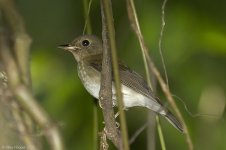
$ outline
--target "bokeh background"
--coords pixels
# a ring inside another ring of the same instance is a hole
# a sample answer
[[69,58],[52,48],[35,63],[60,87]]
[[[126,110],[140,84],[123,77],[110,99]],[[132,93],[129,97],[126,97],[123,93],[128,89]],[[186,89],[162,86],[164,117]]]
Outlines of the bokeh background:
[[[213,1],[209,0],[169,0],[165,9],[166,24],[163,39],[163,52],[169,80],[169,85],[173,94],[181,98],[186,104],[188,110],[196,116],[192,116],[185,108],[183,103],[177,98],[175,98],[178,105],[188,125],[195,149],[200,150],[222,150],[226,149],[225,107],[226,73],[226,1],[220,0]],[[68,150],[91,150],[93,147],[93,105],[95,105],[93,98],[86,92],[78,78],[76,68],[76,62],[71,54],[56,48],[58,45],[67,43],[77,36],[82,35],[84,24],[84,13],[82,0],[48,0],[28,0],[30,1],[17,0],[18,9],[22,13],[27,29],[33,40],[31,52],[31,66],[33,85],[33,91],[41,104],[59,124],[64,137],[64,141]],[[138,41],[132,31],[128,20],[125,1],[117,0],[113,0],[113,7],[118,53],[119,57],[131,67],[139,73],[144,75],[144,70],[142,58]],[[162,73],[164,73],[158,49],[158,43],[161,25],[161,9],[162,1],[154,0],[135,1],[141,27],[152,58]],[[161,123],[166,144],[167,149],[187,149],[184,136],[179,133],[168,122],[161,118]],[[126,112],[130,137],[144,123],[147,117],[145,108],[133,108]],[[101,36],[101,27],[100,6],[98,0],[93,0],[90,17],[93,31],[94,34]],[[143,132],[133,144],[131,149],[147,149],[146,132]],[[102,125],[102,115],[100,109],[98,111],[100,130]],[[158,85],[158,95],[164,101],[166,100]],[[161,149],[159,144],[158,135],[156,133],[156,149]],[[204,116],[197,116],[197,114],[207,114]]]

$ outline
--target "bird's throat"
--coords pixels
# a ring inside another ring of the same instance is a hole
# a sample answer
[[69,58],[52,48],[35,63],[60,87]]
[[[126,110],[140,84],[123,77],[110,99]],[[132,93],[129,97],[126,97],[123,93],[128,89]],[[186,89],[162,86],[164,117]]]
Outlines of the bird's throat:
[[90,63],[86,61],[82,61],[78,63],[78,73],[79,77],[87,91],[93,96],[98,99],[99,97],[100,84],[101,78],[101,73],[93,68],[93,67],[89,65]]

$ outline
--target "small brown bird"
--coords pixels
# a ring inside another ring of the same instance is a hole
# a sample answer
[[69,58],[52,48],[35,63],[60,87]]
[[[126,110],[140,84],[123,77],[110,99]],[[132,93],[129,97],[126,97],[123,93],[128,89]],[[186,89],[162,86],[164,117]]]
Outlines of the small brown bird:
[[[78,37],[70,43],[65,45],[61,45],[58,47],[69,51],[72,53],[78,64],[78,74],[84,86],[89,93],[96,98],[99,99],[99,95],[101,79],[102,55],[103,54],[102,41],[97,37],[93,35],[84,35]],[[181,132],[183,132],[183,128],[181,124],[171,112],[161,104],[161,102],[155,97],[154,97],[152,92],[143,78],[139,74],[132,70],[124,64],[123,65],[120,61],[119,66],[119,71],[122,89],[124,107],[128,108],[131,107],[138,106],[145,107],[161,115],[167,119],[173,126]],[[117,105],[116,94],[115,89],[113,84],[112,88],[113,100],[113,106]],[[114,77],[112,81],[114,82]]]

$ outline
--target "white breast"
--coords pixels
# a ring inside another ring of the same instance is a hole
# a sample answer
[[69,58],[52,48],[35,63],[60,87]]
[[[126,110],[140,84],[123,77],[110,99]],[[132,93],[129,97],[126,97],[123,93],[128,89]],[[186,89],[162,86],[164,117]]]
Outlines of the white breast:
[[[79,76],[84,86],[89,93],[96,98],[99,99],[100,83],[100,75],[95,77],[92,76],[92,79],[91,77],[92,71],[91,73],[92,69],[88,71],[85,70],[83,65],[78,65],[78,70],[84,70],[82,71],[78,71]],[[95,71],[94,69],[93,71]],[[96,84],[97,83],[99,84]]]

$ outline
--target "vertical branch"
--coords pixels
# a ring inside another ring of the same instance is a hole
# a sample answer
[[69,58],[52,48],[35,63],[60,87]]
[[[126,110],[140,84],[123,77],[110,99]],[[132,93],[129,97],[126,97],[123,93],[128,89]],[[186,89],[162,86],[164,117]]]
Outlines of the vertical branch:
[[[156,135],[155,137],[156,133],[156,116],[157,118],[156,112],[155,114],[152,110],[148,110],[147,120],[148,120],[147,136],[147,150],[155,150],[156,148]],[[151,81],[152,85],[153,89],[152,88],[154,95],[156,92],[156,79],[154,75],[152,74],[154,73],[149,73],[151,74],[151,78],[150,76],[152,83]],[[159,124],[157,121],[157,125]]]
[[125,114],[123,108],[123,102],[121,90],[121,86],[119,74],[119,69],[118,65],[117,54],[115,38],[115,33],[113,20],[113,16],[111,2],[110,0],[102,0],[103,12],[106,18],[107,40],[108,38],[109,40],[109,45],[111,50],[112,56],[113,70],[115,81],[116,95],[118,104],[119,112],[120,116],[119,116],[121,127],[122,136],[123,144],[123,148],[124,150],[128,150],[129,149],[128,136],[126,124]]
[[165,8],[167,1],[168,0],[164,0],[162,6],[161,10],[162,8],[161,23],[161,28],[159,40],[159,52],[160,54],[163,67],[166,81],[166,83],[169,87],[169,84],[167,72],[165,63],[162,51],[162,39],[164,31],[165,23]]
[[147,129],[147,150],[155,150],[156,148],[156,120],[155,122],[156,115],[153,111],[149,110],[148,109],[148,114],[147,118],[148,122]]
[[[164,0],[162,6],[161,24],[161,28],[159,40],[159,50],[163,66],[164,70],[165,77],[167,86],[169,87],[168,77],[165,63],[163,56],[162,49],[162,40],[165,24],[165,8],[167,0]],[[159,116],[156,117],[156,118],[158,133],[159,131],[159,136],[161,143],[160,141],[162,149],[162,150],[166,150],[165,141],[163,136],[162,129],[160,125]]]
[[89,0],[89,2],[88,4],[88,0],[83,0],[84,11],[85,25],[84,23],[83,35],[84,33],[91,34],[92,33],[92,29],[90,19],[90,12],[92,1],[93,0]]
[[106,13],[105,15],[103,8],[103,4],[101,0],[101,5],[102,25],[102,29],[103,49],[103,58],[102,62],[101,81],[101,87],[99,95],[100,95],[100,103],[103,111],[104,121],[105,119],[106,132],[108,139],[110,139],[117,148],[120,148],[120,143],[121,141],[119,133],[117,130],[116,126],[116,122],[114,117],[114,113],[112,99],[112,69],[111,56],[111,52],[109,40],[109,36],[107,35],[108,31],[106,20]]
[[133,0],[127,0],[127,6],[129,21],[130,19],[131,26],[133,30],[136,34],[137,36],[141,47],[142,53],[145,69],[146,76],[148,84],[151,88],[152,89],[153,89],[152,86],[150,78],[150,74],[148,66],[147,59],[144,52],[146,50],[147,52],[147,48],[146,45],[142,44],[143,42],[144,44],[144,41],[140,28],[138,20],[136,11]]
[[160,141],[161,146],[162,150],[166,150],[165,142],[164,137],[162,132],[162,128],[161,128],[159,120],[159,116],[156,116],[156,121],[157,119],[156,123],[157,121],[157,127],[159,135]]

